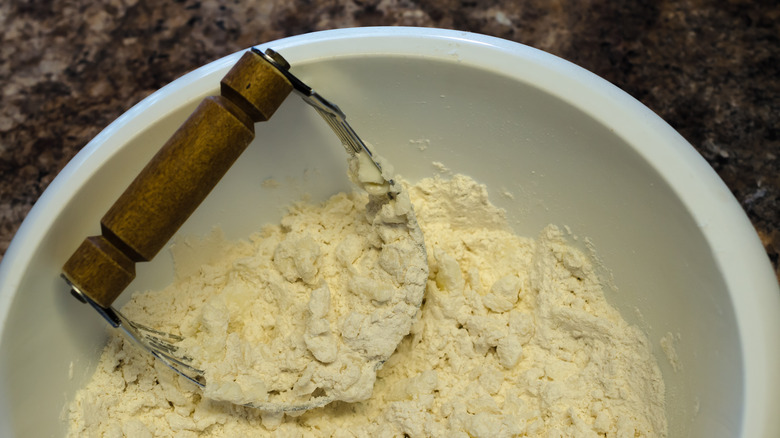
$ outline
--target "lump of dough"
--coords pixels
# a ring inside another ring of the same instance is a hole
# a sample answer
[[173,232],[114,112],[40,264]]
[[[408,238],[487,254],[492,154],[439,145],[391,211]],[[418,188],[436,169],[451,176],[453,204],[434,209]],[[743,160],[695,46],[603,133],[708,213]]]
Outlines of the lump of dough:
[[273,260],[275,266],[282,274],[286,280],[291,282],[301,279],[307,284],[311,284],[314,280],[318,271],[318,261],[321,253],[319,245],[311,236],[307,235],[300,237],[292,236],[288,235],[284,240],[282,240],[274,251]]
[[309,314],[306,328],[306,332],[303,337],[305,343],[308,349],[314,356],[319,361],[323,363],[330,363],[335,361],[338,355],[338,349],[337,340],[331,329],[329,321],[326,318],[328,313],[330,300],[330,290],[325,284],[323,287],[313,290],[308,304]]
[[519,277],[515,275],[507,275],[497,280],[492,286],[490,292],[481,299],[486,308],[498,313],[505,312],[513,308],[518,300],[518,295],[521,285],[521,281]]

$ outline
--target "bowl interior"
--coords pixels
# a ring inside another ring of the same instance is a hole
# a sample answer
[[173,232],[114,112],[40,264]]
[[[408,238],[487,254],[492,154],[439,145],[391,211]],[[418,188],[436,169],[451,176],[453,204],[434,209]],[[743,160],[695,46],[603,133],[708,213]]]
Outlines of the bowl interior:
[[[516,233],[534,236],[549,222],[570,228],[573,242],[588,251],[595,247],[609,298],[628,321],[642,326],[651,341],[666,381],[670,436],[736,436],[742,428],[744,393],[742,347],[728,287],[701,224],[679,192],[647,157],[656,141],[659,149],[682,148],[677,160],[696,155],[670,128],[609,85],[563,61],[519,45],[453,32],[384,31],[377,34],[343,31],[285,39],[272,45],[291,61],[294,73],[344,110],[354,128],[409,181],[450,172],[466,174],[487,185],[494,203],[506,210]],[[216,93],[219,80],[240,54],[235,54],[195,71],[154,94],[107,128],[62,172],[32,212],[4,263],[2,295],[9,303],[0,348],[0,429],[23,436],[59,436],[65,429],[63,407],[92,374],[105,336],[105,324],[91,309],[75,301],[58,275],[63,262],[85,236],[99,233],[99,219],[134,176],[204,96]],[[205,234],[218,224],[229,238],[240,238],[281,216],[283,205],[308,193],[315,201],[349,188],[343,147],[319,117],[298,98],[289,98],[269,122],[257,124],[255,141],[181,230],[179,235]],[[128,290],[160,288],[172,279],[172,262],[165,250],[152,262],[138,266],[138,278]],[[680,367],[675,371],[658,342],[670,333]],[[632,129],[605,122],[603,115],[607,109],[622,110]],[[636,135],[647,139],[640,147],[633,140]],[[684,168],[696,173],[700,163]],[[589,107],[576,102],[588,97]]]

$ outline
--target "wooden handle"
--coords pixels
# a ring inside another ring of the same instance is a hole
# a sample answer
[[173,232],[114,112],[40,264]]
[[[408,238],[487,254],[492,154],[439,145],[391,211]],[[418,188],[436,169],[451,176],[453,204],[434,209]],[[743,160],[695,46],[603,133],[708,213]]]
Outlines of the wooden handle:
[[293,89],[283,74],[257,54],[250,52],[246,53],[221,81],[221,95],[206,97],[194,112],[165,144],[140,173],[101,220],[101,235],[86,238],[62,268],[67,280],[101,307],[108,308],[135,277],[135,263],[152,259],[199,205],[254,138],[254,122],[268,120]]

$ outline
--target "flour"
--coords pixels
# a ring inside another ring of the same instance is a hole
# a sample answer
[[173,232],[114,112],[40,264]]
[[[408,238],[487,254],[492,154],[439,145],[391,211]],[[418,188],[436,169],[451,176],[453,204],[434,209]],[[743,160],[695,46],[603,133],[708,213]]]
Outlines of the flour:
[[[118,335],[112,336],[93,378],[69,406],[71,436],[327,436],[498,437],[521,436],[666,436],[663,381],[646,337],[635,327],[628,325],[606,301],[588,259],[565,243],[561,231],[550,225],[535,240],[514,235],[508,228],[502,211],[489,204],[486,189],[467,177],[456,175],[450,180],[426,179],[408,190],[427,244],[428,273],[424,304],[394,353],[375,374],[357,367],[350,369],[350,356],[342,354],[343,345],[359,338],[365,319],[345,311],[345,303],[360,300],[371,309],[386,309],[392,319],[397,291],[374,287],[373,275],[382,275],[383,284],[403,277],[394,269],[404,254],[374,254],[371,263],[361,264],[368,242],[380,243],[361,219],[365,195],[338,194],[322,205],[295,204],[279,226],[266,228],[246,241],[216,244],[215,260],[193,270],[188,283],[159,292],[137,293],[123,310],[135,321],[195,338],[199,330],[214,334],[218,344],[202,343],[203,355],[223,355],[241,390],[228,385],[215,392],[238,398],[268,393],[270,383],[253,381],[247,370],[265,366],[260,359],[233,370],[231,363],[247,364],[244,359],[278,354],[295,367],[301,360],[318,365],[309,380],[278,378],[292,395],[314,393],[314,386],[353,396],[364,401],[334,403],[294,416],[271,416],[254,409],[214,400]],[[256,341],[268,340],[274,347],[256,346],[260,353],[231,347],[237,332]],[[352,378],[328,382],[321,372],[336,365]],[[336,248],[327,248],[316,236],[325,231]],[[273,345],[272,334],[290,333],[284,341]],[[301,321],[291,321],[286,312],[303,316]]]
[[669,363],[674,371],[678,372],[682,370],[682,365],[679,359],[675,345],[680,341],[680,334],[675,335],[668,331],[660,340],[661,347]]
[[422,301],[428,269],[423,240],[407,193],[397,184],[392,183],[392,167],[385,162],[381,172],[366,153],[355,154],[349,162],[351,179],[368,193],[368,199],[358,194],[334,196],[323,207],[298,203],[277,227],[266,227],[249,245],[225,252],[225,257],[205,266],[196,274],[180,280],[161,293],[146,295],[158,307],[167,308],[162,300],[169,296],[173,300],[186,295],[194,311],[174,320],[180,323],[169,330],[181,332],[185,340],[177,345],[204,373],[206,383],[202,394],[213,400],[252,405],[269,411],[296,410],[300,407],[321,405],[334,401],[356,402],[366,400],[372,393],[377,370],[394,351],[403,337],[408,334]]

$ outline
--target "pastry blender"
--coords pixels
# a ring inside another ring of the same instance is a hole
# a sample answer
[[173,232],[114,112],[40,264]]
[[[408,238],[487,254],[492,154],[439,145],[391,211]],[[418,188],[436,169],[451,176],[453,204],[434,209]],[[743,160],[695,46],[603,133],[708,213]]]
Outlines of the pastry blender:
[[[252,49],[246,52],[222,80],[219,95],[207,97],[144,168],[101,220],[101,235],[87,237],[64,265],[62,275],[70,286],[73,296],[90,305],[114,327],[122,329],[127,336],[177,372],[200,387],[205,385],[204,373],[192,365],[192,358],[180,354],[175,344],[183,338],[130,321],[111,305],[135,277],[134,263],[151,260],[168,241],[202,201],[254,138],[254,123],[268,120],[290,93],[294,91],[318,112],[338,136],[349,154],[368,154],[381,173],[380,165],[374,160],[371,152],[347,122],[344,113],[334,104],[319,95],[290,72],[290,65],[276,51]],[[326,397],[313,397],[309,402],[292,406],[278,403],[254,403],[247,405],[266,411],[300,411],[324,405],[333,400]]]

